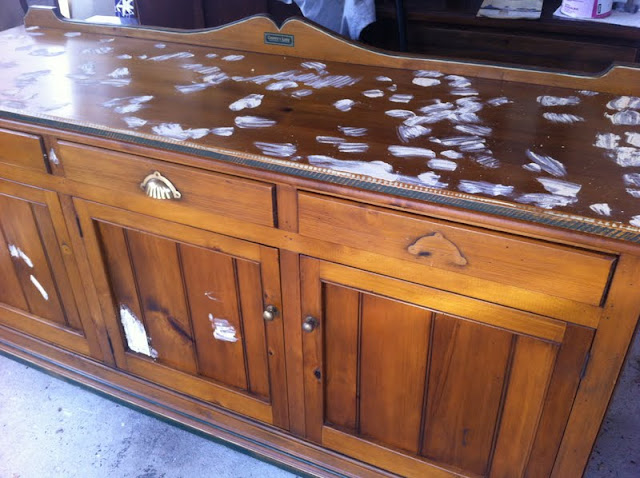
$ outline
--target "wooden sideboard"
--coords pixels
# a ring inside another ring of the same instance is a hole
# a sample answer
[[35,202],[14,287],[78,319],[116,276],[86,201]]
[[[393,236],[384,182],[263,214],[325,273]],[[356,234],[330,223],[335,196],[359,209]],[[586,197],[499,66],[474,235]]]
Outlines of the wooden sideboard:
[[599,78],[390,55],[349,43],[296,19],[279,28],[266,17],[256,17],[215,30],[186,32],[89,25],[59,20],[51,9],[30,9],[25,26],[0,34],[0,273],[0,351],[313,476],[566,477],[582,474],[640,314],[640,98],[640,69],[620,65]]

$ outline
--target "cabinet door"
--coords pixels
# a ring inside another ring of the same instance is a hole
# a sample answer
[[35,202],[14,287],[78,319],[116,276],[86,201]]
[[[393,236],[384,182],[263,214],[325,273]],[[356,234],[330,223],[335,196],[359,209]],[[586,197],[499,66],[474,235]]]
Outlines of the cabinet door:
[[301,258],[304,371],[308,438],[330,448],[404,476],[485,476],[498,477],[547,476],[551,470],[592,337],[593,330],[426,287],[314,259]]
[[82,288],[72,252],[59,201],[55,193],[0,180],[0,324],[4,325],[81,354],[99,356],[99,349],[88,313],[79,314],[78,304],[83,303]]
[[[154,218],[76,199],[75,204],[81,223],[96,285],[118,367],[167,387],[259,420],[286,428],[288,423],[282,328],[280,283],[277,250]],[[262,315],[270,305],[276,310],[266,319]]]

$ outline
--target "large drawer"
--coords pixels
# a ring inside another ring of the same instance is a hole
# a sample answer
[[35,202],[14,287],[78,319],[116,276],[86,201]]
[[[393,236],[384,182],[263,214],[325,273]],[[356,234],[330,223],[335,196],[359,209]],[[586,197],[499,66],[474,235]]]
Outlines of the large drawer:
[[203,171],[185,166],[173,165],[163,162],[83,145],[61,141],[57,145],[59,159],[64,168],[65,176],[69,179],[101,188],[137,196],[142,199],[144,211],[156,215],[163,216],[163,211],[178,207],[192,212],[196,210],[208,212],[267,226],[274,226],[275,221],[274,206],[274,185],[252,180]]
[[[445,271],[452,278],[444,288],[454,288],[466,294],[465,284],[473,284],[473,280],[456,281],[455,277],[477,279],[474,295],[483,296],[486,283],[504,284],[504,294],[513,294],[514,290],[524,290],[595,306],[601,305],[615,261],[615,256],[538,241],[393,211],[309,193],[301,192],[299,196],[299,232],[303,235],[397,259],[388,274],[405,278],[409,269],[411,279],[425,284],[439,286],[434,271]],[[519,306],[518,298],[510,297],[511,305]]]
[[35,170],[43,172],[47,172],[47,167],[45,163],[41,139],[39,136],[8,130],[4,129],[0,129],[0,162],[12,165]]

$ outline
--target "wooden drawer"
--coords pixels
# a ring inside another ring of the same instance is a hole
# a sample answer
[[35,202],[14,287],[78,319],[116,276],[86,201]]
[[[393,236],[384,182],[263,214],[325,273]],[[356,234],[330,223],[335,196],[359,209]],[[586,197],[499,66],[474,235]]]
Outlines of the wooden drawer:
[[[274,186],[266,183],[198,170],[190,167],[173,165],[162,162],[112,151],[60,141],[57,150],[67,178],[79,182],[140,197],[142,202],[138,201],[135,207],[151,214],[161,216],[177,208],[188,215],[196,210],[204,211],[267,226],[274,226]],[[146,177],[150,179],[145,189],[141,186]],[[172,186],[177,193],[171,190]]]
[[0,129],[0,162],[16,166],[32,169],[43,172],[47,172],[42,145],[41,138],[38,136],[4,129]]
[[[521,308],[527,308],[520,300],[518,291],[529,291],[594,306],[601,304],[615,260],[613,256],[463,226],[308,193],[299,193],[299,234],[398,259],[391,262],[393,268],[387,274],[442,288],[446,288]],[[488,296],[491,282],[501,284],[493,296]],[[529,310],[542,310],[533,303]],[[445,282],[439,282],[438,277],[448,277]],[[439,270],[448,273],[438,275]],[[477,281],[468,281],[467,276]]]

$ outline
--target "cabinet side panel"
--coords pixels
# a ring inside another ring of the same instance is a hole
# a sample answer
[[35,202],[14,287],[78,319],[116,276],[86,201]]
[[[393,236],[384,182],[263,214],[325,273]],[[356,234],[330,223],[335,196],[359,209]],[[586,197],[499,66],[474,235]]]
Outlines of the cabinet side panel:
[[239,322],[238,307],[233,260],[230,256],[200,248],[181,244],[180,250],[187,293],[195,336],[199,370],[200,374],[236,388],[246,389],[247,383],[244,358],[243,339]]
[[510,353],[513,334],[499,329],[443,315],[437,314],[433,334],[431,367],[428,387],[427,408],[422,453],[425,457],[482,475],[487,469]]
[[362,299],[362,323],[360,373],[361,377],[360,396],[360,434],[364,437],[418,454],[419,443],[432,313],[426,310],[372,295],[364,295]]
[[359,317],[359,293],[355,290],[326,283],[324,290],[325,314],[324,320],[325,374],[325,422],[335,425],[344,430],[355,433],[357,429],[357,384]]
[[134,267],[134,271],[138,286],[148,334],[151,340],[151,344],[158,354],[158,361],[176,369],[191,373],[197,373],[192,333],[188,318],[176,246],[174,242],[147,234],[128,230],[127,235]]

